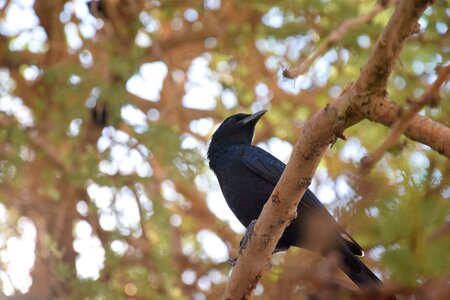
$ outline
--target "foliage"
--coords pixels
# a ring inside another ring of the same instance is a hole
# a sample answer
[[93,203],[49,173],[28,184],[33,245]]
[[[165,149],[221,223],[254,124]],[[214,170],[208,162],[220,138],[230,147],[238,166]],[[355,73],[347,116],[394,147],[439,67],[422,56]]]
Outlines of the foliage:
[[[229,269],[226,258],[235,255],[240,239],[216,207],[221,207],[217,183],[206,165],[205,152],[215,125],[231,113],[269,108],[269,112],[258,124],[255,141],[280,156],[289,146],[279,146],[281,140],[293,145],[304,122],[315,112],[337,97],[357,75],[392,12],[392,3],[369,23],[353,28],[324,51],[305,74],[294,80],[282,78],[282,68],[297,66],[311,55],[343,21],[369,13],[377,3],[373,1],[340,0],[264,1],[95,1],[86,5],[83,0],[27,1],[0,1],[0,215],[1,278],[4,295],[25,292],[24,298],[111,299],[218,299],[224,290]],[[388,130],[380,124],[362,122],[346,131],[347,141],[337,141],[324,158],[311,187],[369,253],[366,261],[380,272],[384,280],[417,294],[433,280],[450,276],[450,243],[447,224],[450,213],[450,165],[447,159],[427,147],[404,138],[400,146],[388,153],[368,177],[362,177],[357,170],[358,163],[364,153],[373,149],[386,137]],[[409,40],[389,81],[389,98],[400,104],[420,95],[436,76],[436,66],[450,63],[449,9],[445,0],[437,0],[421,19],[421,30]],[[302,282],[307,270],[317,272],[317,260],[304,251],[290,250],[287,254],[274,257],[274,266],[256,290],[256,298],[267,299],[294,297],[306,293]],[[33,265],[19,271],[24,278],[30,272],[32,282],[14,279],[14,245],[17,241],[32,242],[22,246],[34,253]],[[450,113],[449,83],[442,90],[443,99],[437,108],[426,108],[420,113],[448,126]],[[228,255],[218,255],[225,244],[228,249]]]

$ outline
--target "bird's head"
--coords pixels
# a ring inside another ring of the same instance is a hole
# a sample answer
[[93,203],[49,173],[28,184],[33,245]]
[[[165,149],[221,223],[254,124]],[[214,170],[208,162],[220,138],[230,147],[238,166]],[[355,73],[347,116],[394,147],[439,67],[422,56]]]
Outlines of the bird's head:
[[253,114],[247,114],[241,113],[230,116],[225,119],[214,133],[208,150],[208,157],[210,157],[211,153],[217,149],[224,146],[232,144],[251,144],[254,133],[255,126],[258,121],[268,110],[261,110]]

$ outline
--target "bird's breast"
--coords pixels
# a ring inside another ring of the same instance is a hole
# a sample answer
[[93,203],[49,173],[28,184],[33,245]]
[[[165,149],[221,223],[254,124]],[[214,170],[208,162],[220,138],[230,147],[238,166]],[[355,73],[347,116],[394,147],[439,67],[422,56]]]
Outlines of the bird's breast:
[[274,187],[262,178],[251,172],[243,163],[238,160],[233,163],[228,162],[224,162],[218,170],[215,171],[223,194],[228,205],[232,211],[242,224],[246,227],[253,220],[258,218],[261,211],[265,203],[268,199]]

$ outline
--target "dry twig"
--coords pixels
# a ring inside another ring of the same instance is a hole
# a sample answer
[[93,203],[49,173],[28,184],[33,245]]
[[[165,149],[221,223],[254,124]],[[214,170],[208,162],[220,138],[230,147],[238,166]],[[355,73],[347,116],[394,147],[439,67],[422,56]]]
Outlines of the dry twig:
[[339,41],[353,28],[362,24],[369,23],[380,12],[387,8],[387,4],[391,1],[381,1],[368,13],[345,21],[341,24],[325,38],[321,45],[317,48],[313,54],[304,61],[297,67],[290,69],[284,70],[283,74],[286,78],[293,79],[300,75],[306,73],[319,56],[320,56],[334,44]]

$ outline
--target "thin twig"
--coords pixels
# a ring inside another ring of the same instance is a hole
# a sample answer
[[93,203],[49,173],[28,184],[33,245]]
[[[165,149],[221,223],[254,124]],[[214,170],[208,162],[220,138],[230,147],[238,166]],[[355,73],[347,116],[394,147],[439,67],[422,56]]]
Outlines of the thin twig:
[[0,9],[0,19],[4,18],[6,14],[6,11],[8,7],[11,2],[11,0],[6,0],[6,1]]
[[319,47],[315,51],[312,55],[302,62],[299,66],[292,69],[286,70],[282,73],[286,78],[293,79],[300,75],[306,73],[319,56],[320,56],[334,44],[339,41],[353,28],[362,24],[368,23],[380,12],[387,8],[387,4],[391,1],[383,1],[377,4],[369,13],[345,21],[340,24],[338,28],[333,31],[327,36]]
[[385,152],[398,144],[400,137],[405,131],[413,118],[425,105],[436,106],[439,102],[440,98],[439,91],[441,87],[446,81],[450,73],[450,65],[447,65],[439,70],[439,75],[435,81],[418,100],[412,101],[413,100],[408,101],[410,105],[409,109],[401,113],[400,117],[397,120],[392,127],[392,130],[389,135],[383,143],[371,153],[362,158],[360,164],[360,170],[361,174],[368,174],[372,167],[381,159]]

